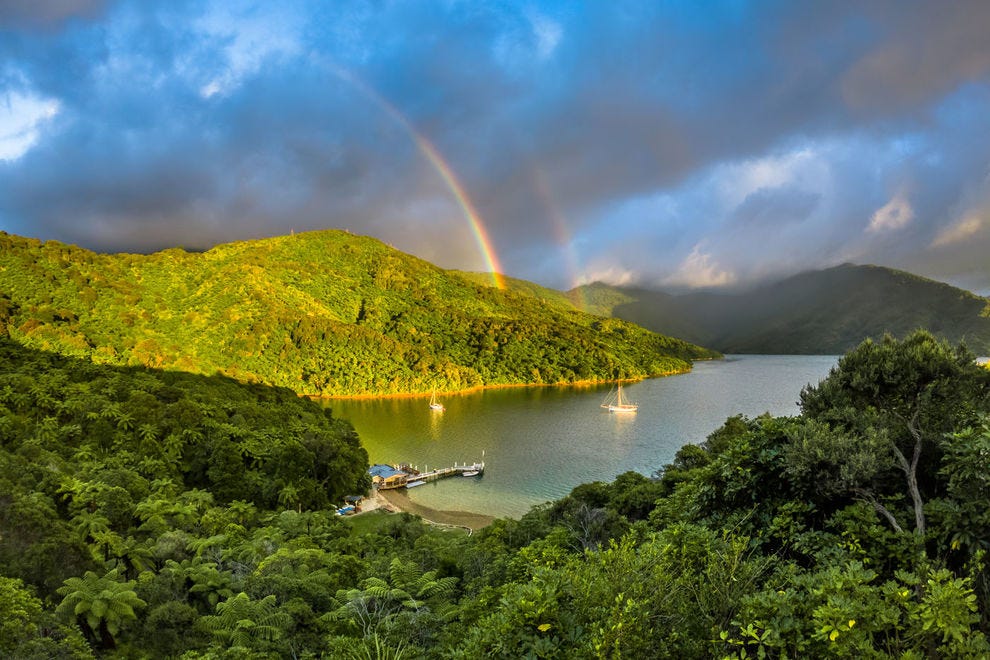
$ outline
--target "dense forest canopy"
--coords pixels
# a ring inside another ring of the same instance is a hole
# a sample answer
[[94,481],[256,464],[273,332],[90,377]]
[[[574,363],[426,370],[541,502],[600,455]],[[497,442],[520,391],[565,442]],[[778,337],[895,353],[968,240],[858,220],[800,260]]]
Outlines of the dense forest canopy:
[[208,375],[223,374],[245,381],[287,387],[302,395],[390,394],[513,384],[541,384],[638,378],[688,371],[692,359],[719,357],[718,353],[651,332],[627,322],[591,316],[521,291],[503,291],[397,251],[376,240],[338,231],[324,231],[220,245],[202,254],[173,249],[149,255],[95,253],[53,241],[43,242],[0,233],[0,333],[26,346],[114,365],[153,367]]
[[349,426],[291,392],[219,378],[96,365],[0,342],[0,657],[520,658],[983,657],[990,655],[990,372],[977,366],[969,352],[918,332],[907,338],[865,342],[844,357],[824,381],[801,392],[801,413],[793,417],[730,418],[701,445],[687,445],[653,477],[627,472],[611,483],[584,483],[561,500],[537,507],[519,520],[500,520],[473,536],[432,529],[410,516],[365,514],[344,522],[325,505],[365,485],[366,458]]

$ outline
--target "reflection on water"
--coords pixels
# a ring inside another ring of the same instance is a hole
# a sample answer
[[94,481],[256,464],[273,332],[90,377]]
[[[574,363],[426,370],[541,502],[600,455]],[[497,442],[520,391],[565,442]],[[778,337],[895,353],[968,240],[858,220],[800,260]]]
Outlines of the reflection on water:
[[430,410],[429,437],[434,440],[438,440],[440,437],[440,432],[443,415],[443,411]]
[[566,495],[575,485],[596,480],[607,481],[630,469],[649,475],[670,461],[683,444],[701,442],[731,415],[795,415],[800,388],[823,378],[838,359],[832,356],[729,356],[723,361],[697,363],[691,373],[627,385],[623,393],[641,405],[635,414],[613,414],[599,407],[611,386],[582,387],[511,388],[443,396],[444,413],[429,410],[427,398],[336,400],[325,402],[337,415],[353,422],[373,462],[398,463],[438,467],[481,460],[483,450],[487,467],[483,478],[453,477],[409,490],[411,499],[434,509],[462,510],[516,518],[534,505]]

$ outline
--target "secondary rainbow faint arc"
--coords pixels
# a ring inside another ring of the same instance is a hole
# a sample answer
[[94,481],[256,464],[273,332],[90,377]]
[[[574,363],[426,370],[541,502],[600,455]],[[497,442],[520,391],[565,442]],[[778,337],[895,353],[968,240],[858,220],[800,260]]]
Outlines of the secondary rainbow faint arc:
[[459,204],[466,218],[480,250],[483,258],[491,273],[493,285],[500,290],[505,288],[504,278],[501,272],[501,266],[491,240],[481,218],[462,185],[450,167],[434,145],[414,128],[410,121],[396,108],[369,85],[349,71],[338,66],[330,66],[331,70],[339,77],[350,83],[374,101],[398,122],[410,135],[419,150],[436,170]]
[[580,285],[579,278],[578,259],[572,235],[564,218],[550,191],[549,187],[539,167],[533,166],[530,169],[533,187],[549,218],[557,241],[563,253],[571,282],[572,302],[580,311],[588,311],[588,302],[583,289]]

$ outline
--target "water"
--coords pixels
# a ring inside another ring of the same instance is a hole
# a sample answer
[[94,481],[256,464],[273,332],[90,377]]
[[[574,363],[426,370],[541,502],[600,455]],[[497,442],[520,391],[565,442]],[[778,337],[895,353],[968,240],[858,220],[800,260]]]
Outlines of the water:
[[442,414],[429,410],[427,398],[328,401],[335,414],[353,422],[373,463],[410,463],[424,469],[481,460],[483,451],[487,469],[481,478],[452,477],[408,490],[411,499],[434,509],[470,511],[498,516],[519,517],[532,506],[564,496],[576,485],[597,480],[608,481],[629,469],[648,475],[670,462],[681,445],[701,442],[731,415],[742,414],[752,417],[768,412],[775,416],[796,414],[800,389],[809,383],[817,384],[837,362],[836,356],[745,356],[727,356],[726,360],[696,363],[692,373],[644,381],[623,387],[624,398],[640,404],[638,414],[612,414],[599,407],[611,386],[581,387],[513,388],[439,397],[447,409]]

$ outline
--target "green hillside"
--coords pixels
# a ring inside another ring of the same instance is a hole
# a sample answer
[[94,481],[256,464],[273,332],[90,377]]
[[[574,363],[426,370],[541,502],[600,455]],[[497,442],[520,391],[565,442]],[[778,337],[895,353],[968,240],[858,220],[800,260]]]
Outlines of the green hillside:
[[[567,293],[542,286],[533,282],[510,277],[502,276],[502,281],[506,289],[513,292],[536,298],[544,305],[551,305],[562,309],[571,310],[574,306]],[[475,284],[492,287],[491,275],[487,273],[460,271],[447,271],[451,274],[455,274]],[[597,314],[601,316],[610,316],[607,314]],[[587,310],[580,310],[592,313]]]
[[691,359],[714,357],[718,354],[617,320],[589,316],[560,303],[549,305],[529,291],[495,289],[398,251],[378,241],[340,231],[324,231],[220,245],[202,254],[172,249],[150,255],[98,254],[73,246],[0,234],[0,333],[26,346],[116,365],[145,366],[210,375],[223,374],[245,381],[288,387],[303,395],[352,395],[459,390],[478,386],[595,381],[653,376],[689,370]]
[[596,312],[635,322],[653,330],[731,353],[840,354],[868,337],[878,338],[887,333],[902,337],[917,329],[925,329],[952,342],[962,342],[982,356],[990,353],[990,306],[987,299],[949,285],[888,268],[847,264],[826,270],[803,273],[749,292],[729,294],[707,292],[679,295],[641,289],[616,288],[598,284],[570,292],[572,298],[579,295],[593,302]]
[[730,417],[700,445],[687,444],[653,478],[627,471],[610,483],[586,482],[558,501],[535,507],[519,520],[498,520],[472,535],[426,525],[409,514],[364,513],[358,517],[336,516],[328,504],[367,488],[366,457],[349,425],[289,391],[215,377],[102,365],[34,350],[0,338],[0,658],[210,658],[409,658],[681,658],[990,658],[990,510],[986,505],[990,463],[990,375],[965,351],[918,332],[904,341],[865,342],[841,359],[825,380],[800,392],[801,413],[791,417]]

